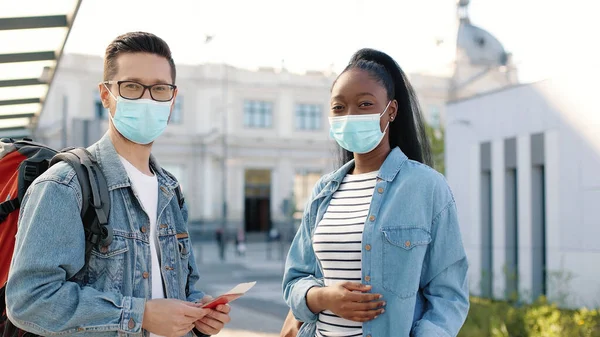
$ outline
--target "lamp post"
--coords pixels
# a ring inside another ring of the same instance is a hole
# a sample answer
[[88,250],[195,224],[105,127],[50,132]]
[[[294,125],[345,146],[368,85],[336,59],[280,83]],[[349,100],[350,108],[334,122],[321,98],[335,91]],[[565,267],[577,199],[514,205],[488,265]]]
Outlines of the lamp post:
[[223,237],[220,249],[220,256],[222,261],[226,261],[227,229],[227,217],[228,213],[227,196],[228,195],[227,190],[228,187],[227,182],[227,175],[228,171],[227,168],[228,148],[227,144],[228,118],[228,74],[227,65],[223,61],[222,68],[222,84],[221,82],[222,90],[222,138],[221,136],[222,154],[221,168],[222,174],[222,217],[221,228]]

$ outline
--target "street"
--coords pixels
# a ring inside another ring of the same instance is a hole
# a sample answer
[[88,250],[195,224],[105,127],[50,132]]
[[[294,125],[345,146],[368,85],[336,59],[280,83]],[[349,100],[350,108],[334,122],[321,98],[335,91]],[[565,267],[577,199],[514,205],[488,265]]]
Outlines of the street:
[[243,297],[232,303],[231,322],[223,332],[217,336],[224,337],[237,336],[244,337],[272,337],[279,336],[280,329],[289,309],[283,300],[281,287],[284,265],[280,251],[274,252],[272,260],[267,258],[267,244],[263,242],[255,243],[249,243],[245,256],[240,257],[235,255],[233,243],[227,246],[227,261],[223,263],[219,257],[217,244],[213,241],[195,240],[194,250],[201,275],[199,287],[208,294],[215,297],[230,290],[239,283],[257,281],[256,285]]

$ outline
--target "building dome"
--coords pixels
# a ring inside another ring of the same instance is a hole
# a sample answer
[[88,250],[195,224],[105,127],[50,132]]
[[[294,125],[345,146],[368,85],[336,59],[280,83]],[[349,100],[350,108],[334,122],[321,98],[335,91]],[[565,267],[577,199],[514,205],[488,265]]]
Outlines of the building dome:
[[463,52],[468,58],[470,63],[474,65],[491,66],[505,66],[508,62],[508,56],[503,46],[497,38],[485,30],[476,26],[471,24],[468,13],[469,0],[458,0],[458,13],[460,22],[457,39],[457,48]]

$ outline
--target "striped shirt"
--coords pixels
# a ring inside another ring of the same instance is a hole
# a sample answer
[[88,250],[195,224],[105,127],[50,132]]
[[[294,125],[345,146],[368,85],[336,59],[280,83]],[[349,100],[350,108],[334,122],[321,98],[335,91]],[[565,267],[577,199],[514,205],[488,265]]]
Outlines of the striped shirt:
[[[367,174],[348,175],[344,178],[339,188],[334,194],[325,215],[316,228],[313,240],[313,248],[323,270],[325,285],[330,286],[344,281],[361,282],[362,276],[362,264],[361,257],[363,228],[368,214],[373,193],[377,178],[378,172],[365,173]],[[362,337],[362,323],[348,320],[341,318],[330,311],[325,311],[319,314],[316,337]]]

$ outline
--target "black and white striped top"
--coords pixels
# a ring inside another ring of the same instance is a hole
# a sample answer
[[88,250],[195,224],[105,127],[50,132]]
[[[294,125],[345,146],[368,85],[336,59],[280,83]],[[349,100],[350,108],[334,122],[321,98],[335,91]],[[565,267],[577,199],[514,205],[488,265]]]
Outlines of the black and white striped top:
[[[368,214],[378,172],[364,174],[348,175],[344,178],[339,188],[334,194],[326,212],[323,218],[316,228],[313,240],[313,249],[322,267],[326,286],[330,286],[343,281],[361,282],[362,276],[361,272],[362,266],[361,256],[362,248],[362,237],[364,225]],[[362,323],[348,320],[341,318],[329,311],[325,311],[320,314],[318,319],[316,337],[362,337]]]

